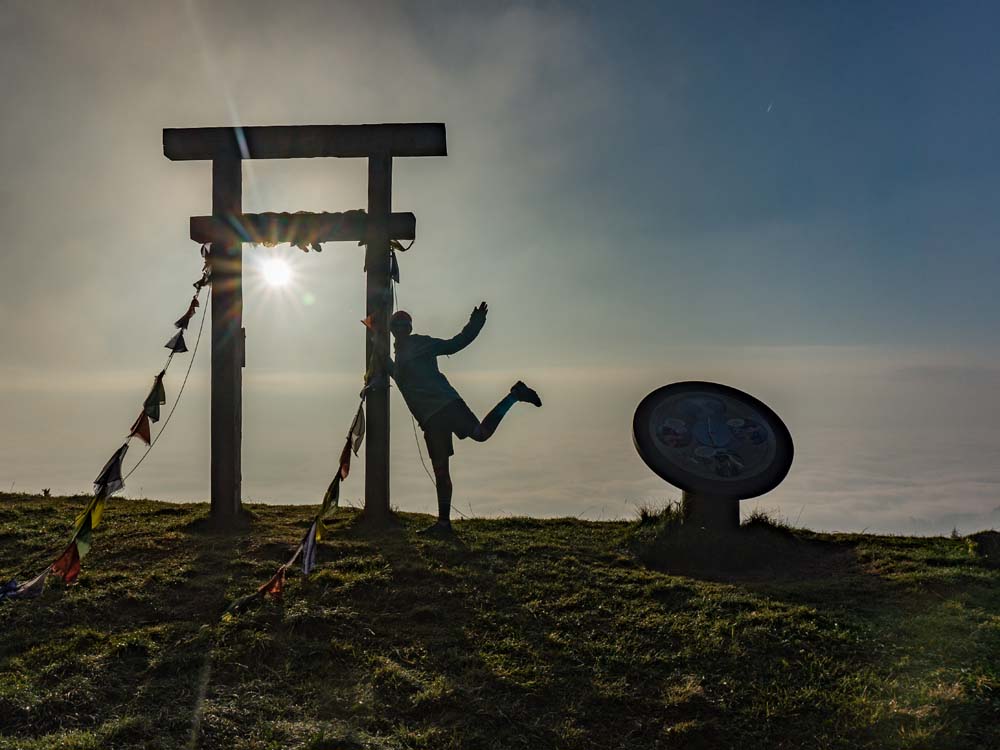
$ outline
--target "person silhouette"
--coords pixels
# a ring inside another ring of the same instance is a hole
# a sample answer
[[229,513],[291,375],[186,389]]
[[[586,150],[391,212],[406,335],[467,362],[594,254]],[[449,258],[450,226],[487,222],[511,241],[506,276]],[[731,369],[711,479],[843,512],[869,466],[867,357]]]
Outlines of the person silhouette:
[[412,333],[412,315],[400,309],[390,318],[390,331],[394,338],[395,360],[384,353],[385,368],[395,381],[406,404],[422,429],[435,475],[438,505],[438,521],[420,533],[451,533],[450,511],[453,490],[448,461],[454,453],[453,435],[461,439],[470,438],[477,442],[485,442],[494,434],[502,419],[518,400],[541,407],[541,400],[536,392],[519,380],[481,422],[438,368],[437,357],[458,353],[475,340],[485,323],[488,309],[485,301],[473,310],[468,322],[456,336],[446,340]]

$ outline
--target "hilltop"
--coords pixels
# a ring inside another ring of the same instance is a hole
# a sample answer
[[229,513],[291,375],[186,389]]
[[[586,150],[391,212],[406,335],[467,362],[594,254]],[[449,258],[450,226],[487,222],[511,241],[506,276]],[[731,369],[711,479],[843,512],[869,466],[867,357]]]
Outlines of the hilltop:
[[[262,601],[230,620],[220,618],[229,602],[259,586],[286,559],[309,523],[311,507],[251,505],[252,531],[221,537],[204,531],[207,505],[116,499],[109,506],[76,587],[51,585],[40,600],[0,603],[0,748],[505,748],[980,748],[1000,746],[1000,573],[974,539],[815,534],[804,530],[767,529],[783,552],[775,557],[755,541],[728,567],[651,548],[662,520],[650,516],[632,523],[514,518],[459,521],[455,543],[415,536],[428,517],[402,513],[402,528],[379,534],[360,528],[351,509],[335,513],[314,575],[291,574],[283,601]],[[0,577],[35,574],[60,551],[84,499],[0,495]]]

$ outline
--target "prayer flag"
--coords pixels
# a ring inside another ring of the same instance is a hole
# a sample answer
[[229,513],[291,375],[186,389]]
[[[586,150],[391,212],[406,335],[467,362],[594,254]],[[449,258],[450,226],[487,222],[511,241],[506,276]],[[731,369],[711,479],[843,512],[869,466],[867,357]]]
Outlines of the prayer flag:
[[51,571],[51,567],[47,567],[44,571],[33,579],[24,583],[20,584],[14,592],[8,594],[8,598],[35,598],[43,593],[46,580]]
[[400,274],[398,262],[396,258],[395,252],[390,254],[390,276],[394,282],[398,284],[400,281]]
[[350,467],[352,443],[351,437],[348,437],[340,457],[339,464],[339,474],[342,479],[346,479],[349,475]]
[[335,508],[339,506],[339,493],[341,478],[339,470],[331,482],[324,496],[319,514],[322,518],[331,508]]
[[80,571],[81,560],[76,540],[74,539],[69,545],[61,556],[52,564],[51,569],[52,574],[61,579],[67,584],[75,583]]
[[357,456],[365,434],[366,428],[363,403],[359,407],[351,427],[350,432],[353,443],[353,451],[355,456]]
[[122,476],[122,465],[123,459],[128,449],[127,441],[115,452],[105,465],[98,477],[94,481],[94,493],[105,498],[124,487]]
[[74,522],[73,530],[74,536],[83,528],[85,521],[89,518],[89,525],[90,529],[97,528],[102,518],[106,500],[106,496],[99,494],[93,498],[84,511],[77,516]]
[[173,324],[180,329],[187,330],[190,321],[195,313],[196,309],[200,304],[197,294],[192,297],[191,302],[187,311]]
[[318,242],[313,242],[311,246],[314,251],[318,253],[322,252],[323,249],[321,244]]
[[165,348],[171,349],[175,353],[183,353],[188,351],[183,336],[183,329],[177,331],[177,333],[169,340],[165,346]]
[[51,567],[52,574],[63,579],[66,584],[74,584],[80,572],[81,561],[87,554],[91,546],[92,536],[92,517],[93,513],[92,509],[84,514],[81,525],[76,531],[72,540],[62,555],[55,561]]
[[302,567],[304,575],[309,575],[315,567],[316,563],[317,537],[319,519],[316,519],[310,527],[303,542]]
[[143,409],[133,424],[128,437],[138,437],[148,445],[151,443],[151,434],[149,417]]
[[271,579],[261,587],[260,591],[265,596],[269,595],[278,599],[282,598],[283,593],[286,580],[286,565],[282,565]]
[[162,370],[154,379],[153,385],[144,403],[144,410],[152,422],[159,421],[160,411],[159,407],[166,402],[165,390],[163,384],[163,378],[166,370]]

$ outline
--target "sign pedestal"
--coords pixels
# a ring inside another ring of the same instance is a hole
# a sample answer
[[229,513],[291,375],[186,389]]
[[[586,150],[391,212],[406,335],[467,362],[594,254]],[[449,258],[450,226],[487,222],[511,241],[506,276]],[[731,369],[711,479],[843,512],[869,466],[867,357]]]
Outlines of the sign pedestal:
[[685,491],[682,495],[681,507],[684,523],[715,531],[733,531],[739,528],[740,523],[739,500],[729,497],[722,497],[693,493]]

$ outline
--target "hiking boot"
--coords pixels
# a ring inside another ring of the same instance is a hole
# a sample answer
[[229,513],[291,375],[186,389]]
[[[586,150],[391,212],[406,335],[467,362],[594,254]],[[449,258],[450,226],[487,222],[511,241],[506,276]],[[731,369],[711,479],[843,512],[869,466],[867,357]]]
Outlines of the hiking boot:
[[443,522],[439,520],[430,526],[415,533],[421,536],[433,536],[437,537],[452,536],[454,533],[450,522]]
[[538,407],[542,405],[541,400],[536,391],[527,386],[523,381],[518,381],[511,387],[510,391],[519,401],[531,403]]

